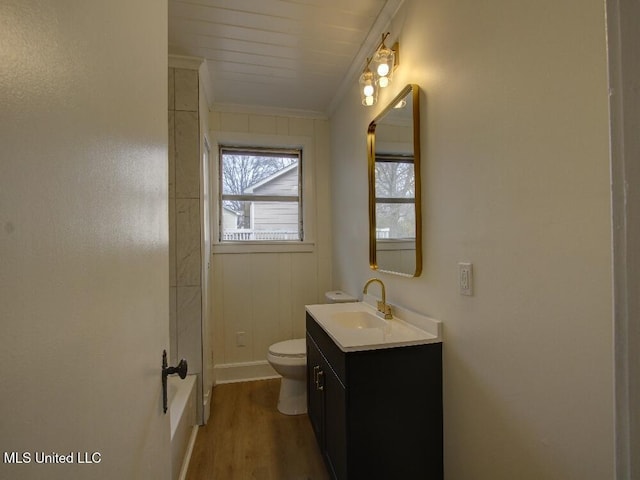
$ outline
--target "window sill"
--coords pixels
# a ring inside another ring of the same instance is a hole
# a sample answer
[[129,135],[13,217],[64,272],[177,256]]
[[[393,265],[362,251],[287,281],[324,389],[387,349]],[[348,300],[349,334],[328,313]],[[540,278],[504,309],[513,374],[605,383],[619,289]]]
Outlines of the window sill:
[[259,253],[313,253],[315,250],[315,242],[299,242],[295,241],[287,242],[272,242],[260,241],[256,242],[248,241],[242,242],[232,242],[216,243],[212,244],[212,254],[236,254]]

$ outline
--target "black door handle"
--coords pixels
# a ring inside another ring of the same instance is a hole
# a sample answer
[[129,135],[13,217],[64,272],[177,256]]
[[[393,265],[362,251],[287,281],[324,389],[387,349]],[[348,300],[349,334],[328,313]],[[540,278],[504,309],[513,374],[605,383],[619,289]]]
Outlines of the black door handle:
[[166,350],[163,350],[162,363],[162,376],[163,398],[163,410],[166,415],[168,407],[167,392],[167,377],[168,375],[177,373],[182,380],[187,376],[188,366],[186,359],[181,359],[176,367],[169,367],[167,361],[167,355]]

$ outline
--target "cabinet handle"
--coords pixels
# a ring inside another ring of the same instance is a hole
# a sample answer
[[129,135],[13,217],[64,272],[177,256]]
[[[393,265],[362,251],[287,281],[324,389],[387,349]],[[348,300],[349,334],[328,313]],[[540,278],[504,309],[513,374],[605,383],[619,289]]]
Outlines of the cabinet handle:
[[321,370],[319,370],[317,376],[317,380],[316,385],[317,389],[321,391],[324,390],[324,386],[322,381],[321,383],[321,375],[323,379],[324,377],[324,372]]

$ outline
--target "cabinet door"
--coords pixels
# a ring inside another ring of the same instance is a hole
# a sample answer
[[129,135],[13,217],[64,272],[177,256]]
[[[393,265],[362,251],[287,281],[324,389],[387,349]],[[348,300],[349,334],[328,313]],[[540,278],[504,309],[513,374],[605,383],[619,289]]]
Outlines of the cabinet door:
[[325,454],[327,462],[332,472],[333,477],[338,480],[343,480],[347,479],[347,432],[346,405],[346,392],[345,388],[331,368],[327,364],[323,369],[321,378],[324,394],[324,402],[325,416],[324,420],[325,440]]
[[314,341],[307,335],[307,391],[308,415],[318,442],[322,451],[324,451],[324,433],[323,424],[324,420],[323,391],[319,389],[319,384],[318,375],[324,365],[324,359]]

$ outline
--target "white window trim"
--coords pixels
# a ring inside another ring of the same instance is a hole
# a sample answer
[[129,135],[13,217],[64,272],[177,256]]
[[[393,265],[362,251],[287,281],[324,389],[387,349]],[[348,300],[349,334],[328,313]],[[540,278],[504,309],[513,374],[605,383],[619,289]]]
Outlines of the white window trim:
[[[211,200],[216,203],[211,207],[212,243],[212,253],[265,253],[288,252],[313,252],[315,248],[316,205],[317,201],[315,185],[315,152],[313,138],[306,136],[272,135],[237,132],[219,132],[212,132],[211,139],[212,143],[211,150],[212,191]],[[225,146],[302,149],[302,210],[304,230],[304,240],[284,242],[280,241],[262,241],[256,242],[246,241],[238,242],[220,241],[220,211],[218,203],[220,199],[219,185],[220,151],[220,145]]]

